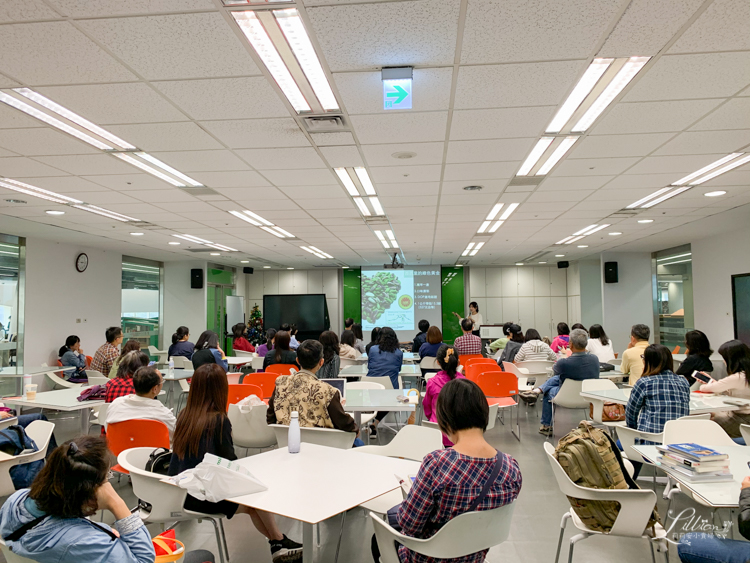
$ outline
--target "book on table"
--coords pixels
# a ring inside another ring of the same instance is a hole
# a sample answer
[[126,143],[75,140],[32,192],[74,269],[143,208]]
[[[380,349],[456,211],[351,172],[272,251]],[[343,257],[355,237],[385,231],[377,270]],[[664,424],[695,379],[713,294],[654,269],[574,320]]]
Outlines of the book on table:
[[719,461],[728,459],[728,455],[717,451],[713,449],[693,443],[682,443],[678,444],[670,444],[666,445],[669,450],[683,457],[700,462]]
[[672,465],[665,463],[663,457],[659,456],[657,460],[666,471],[671,471],[674,476],[692,483],[705,483],[730,482],[734,480],[733,476],[727,467],[714,471],[702,473],[698,473],[685,466],[676,465]]
[[729,459],[706,461],[699,461],[680,454],[669,449],[668,447],[659,445],[656,450],[664,457],[664,463],[671,465],[677,465],[684,466],[691,469],[697,473],[704,473],[718,470],[729,466]]

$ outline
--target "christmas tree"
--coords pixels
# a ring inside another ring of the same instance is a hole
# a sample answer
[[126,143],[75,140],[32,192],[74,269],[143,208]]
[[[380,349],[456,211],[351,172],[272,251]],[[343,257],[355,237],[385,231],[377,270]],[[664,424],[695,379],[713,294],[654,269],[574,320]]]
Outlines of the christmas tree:
[[248,334],[247,338],[255,347],[265,342],[265,336],[263,326],[263,319],[257,302],[253,307],[251,312],[250,319],[248,322]]

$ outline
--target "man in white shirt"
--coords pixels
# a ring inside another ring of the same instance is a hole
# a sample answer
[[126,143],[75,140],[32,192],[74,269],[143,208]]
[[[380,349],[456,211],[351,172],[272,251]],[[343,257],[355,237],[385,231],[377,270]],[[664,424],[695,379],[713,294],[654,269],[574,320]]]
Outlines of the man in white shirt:
[[147,366],[138,369],[133,376],[133,383],[136,394],[129,395],[117,398],[109,405],[106,416],[105,429],[109,424],[137,419],[143,419],[156,420],[164,423],[169,429],[170,443],[172,439],[176,423],[176,418],[171,410],[167,408],[156,398],[162,390],[163,382],[161,374],[155,367]]

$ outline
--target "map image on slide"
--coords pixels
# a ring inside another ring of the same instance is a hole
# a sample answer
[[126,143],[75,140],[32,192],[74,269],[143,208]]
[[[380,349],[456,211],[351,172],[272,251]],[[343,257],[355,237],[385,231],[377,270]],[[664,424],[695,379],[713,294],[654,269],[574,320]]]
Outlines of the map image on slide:
[[364,272],[361,279],[363,330],[370,330],[376,326],[389,326],[395,330],[411,330],[414,326],[414,278],[413,271],[407,270],[380,270],[382,271]]

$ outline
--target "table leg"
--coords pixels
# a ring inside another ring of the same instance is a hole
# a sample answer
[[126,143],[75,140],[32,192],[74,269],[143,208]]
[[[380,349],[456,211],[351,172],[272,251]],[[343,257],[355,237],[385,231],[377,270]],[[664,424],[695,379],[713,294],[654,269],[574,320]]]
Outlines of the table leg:
[[91,412],[90,408],[85,408],[80,410],[81,414],[81,434],[85,435],[88,433],[90,420],[90,412]]
[[314,555],[313,528],[313,524],[303,522],[303,563],[314,563]]
[[168,408],[174,410],[175,405],[174,398],[176,394],[175,384],[179,382],[170,379],[169,384],[167,398],[166,400]]

